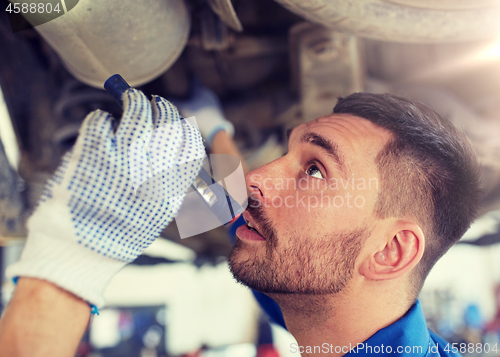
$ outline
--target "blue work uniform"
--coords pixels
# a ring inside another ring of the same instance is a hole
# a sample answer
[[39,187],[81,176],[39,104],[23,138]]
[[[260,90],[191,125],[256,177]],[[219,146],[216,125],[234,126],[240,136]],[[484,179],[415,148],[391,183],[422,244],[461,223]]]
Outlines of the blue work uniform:
[[461,356],[458,352],[454,353],[451,344],[446,341],[427,328],[426,320],[423,313],[420,302],[418,300],[404,316],[392,324],[378,331],[363,343],[346,355],[347,356],[418,356],[426,357],[451,356]]
[[[433,332],[427,328],[426,320],[422,310],[420,302],[418,300],[404,316],[392,324],[378,331],[364,342],[360,344],[349,346],[343,346],[344,350],[338,351],[348,356],[372,356],[376,357],[387,356],[403,356],[426,357],[461,356],[456,348]],[[252,290],[253,293],[260,305],[269,316],[271,321],[286,328],[282,313],[279,307],[275,301],[262,293]],[[235,223],[230,231],[230,236],[234,243],[234,237],[236,228],[245,222],[241,218]],[[323,349],[323,353],[328,356],[328,349],[335,353],[335,346],[328,345],[326,340],[324,345],[318,346]]]

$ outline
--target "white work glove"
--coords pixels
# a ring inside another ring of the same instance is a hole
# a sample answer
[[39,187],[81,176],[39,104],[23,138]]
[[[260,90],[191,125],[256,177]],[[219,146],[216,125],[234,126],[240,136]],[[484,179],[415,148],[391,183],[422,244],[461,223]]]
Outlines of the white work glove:
[[[188,189],[200,170],[205,153],[200,133],[191,125],[181,118],[173,105],[161,97],[154,97],[151,104],[142,92],[131,88],[123,94],[124,113],[116,133],[112,130],[112,117],[107,112],[95,111],[88,115],[82,125],[79,136],[71,152],[66,154],[62,163],[48,184],[38,206],[28,222],[28,238],[20,260],[7,269],[7,277],[32,277],[47,280],[76,295],[99,308],[104,302],[102,295],[106,286],[115,273],[138,256],[174,218]],[[152,178],[138,188],[148,178]]]
[[193,91],[191,98],[182,101],[178,100],[172,101],[178,108],[181,114],[186,118],[194,116],[196,119],[198,127],[202,135],[206,142],[208,148],[212,147],[213,141],[216,134],[220,131],[226,131],[231,138],[234,134],[234,125],[225,118],[220,102],[216,94],[197,80],[194,80]]

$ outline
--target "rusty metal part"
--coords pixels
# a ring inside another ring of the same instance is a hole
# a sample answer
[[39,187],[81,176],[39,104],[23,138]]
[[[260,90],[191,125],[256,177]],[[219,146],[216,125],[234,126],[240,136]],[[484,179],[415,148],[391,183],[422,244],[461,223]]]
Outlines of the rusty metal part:
[[461,0],[456,7],[448,0],[449,9],[437,9],[433,6],[425,7],[421,6],[417,7],[399,4],[404,0],[400,0],[398,4],[381,0],[275,0],[292,12],[299,15],[308,20],[334,29],[338,31],[372,39],[411,43],[461,42],[498,37],[500,33],[500,6],[498,2],[487,7],[465,8],[465,4],[473,4],[474,1]]
[[236,89],[247,89],[260,83],[279,72],[288,70],[283,64],[287,64],[287,44],[286,37],[261,37],[237,36],[234,43],[226,50],[213,53],[209,53],[200,48],[200,41],[193,39],[186,50],[186,58],[189,67],[198,78],[206,85],[221,95]]
[[212,9],[220,18],[223,22],[236,31],[240,32],[244,29],[232,5],[231,0],[208,0],[209,4]]
[[337,32],[319,25],[307,23],[301,23],[293,27],[290,32],[290,39],[292,67],[292,80],[294,88],[300,92],[303,120],[308,121],[327,114],[331,113],[339,96],[344,96],[354,92],[362,90],[364,74],[358,38]]

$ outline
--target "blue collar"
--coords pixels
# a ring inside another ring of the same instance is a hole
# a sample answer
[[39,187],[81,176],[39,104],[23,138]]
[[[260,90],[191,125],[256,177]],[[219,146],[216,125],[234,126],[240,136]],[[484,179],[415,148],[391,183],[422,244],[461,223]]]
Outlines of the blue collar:
[[427,356],[431,345],[433,345],[422,309],[419,301],[417,301],[404,316],[392,324],[378,331],[362,344],[358,344],[359,348],[353,350],[345,356],[354,356],[358,355],[369,356],[400,355],[423,356]]

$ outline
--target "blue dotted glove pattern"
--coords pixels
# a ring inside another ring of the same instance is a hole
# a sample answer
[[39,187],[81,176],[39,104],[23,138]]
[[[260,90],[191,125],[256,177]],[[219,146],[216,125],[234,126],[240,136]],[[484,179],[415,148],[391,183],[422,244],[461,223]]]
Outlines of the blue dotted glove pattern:
[[205,156],[205,151],[201,135],[196,129],[180,116],[173,105],[161,97],[154,97],[151,104],[142,92],[132,88],[123,94],[124,113],[116,133],[112,129],[112,118],[108,113],[97,111],[89,114],[82,125],[79,137],[72,151],[66,154],[61,165],[47,185],[39,207],[43,209],[43,201],[65,199],[72,218],[76,240],[84,246],[105,256],[125,262],[129,262],[136,258],[161,232],[174,218],[187,191],[199,172]]

